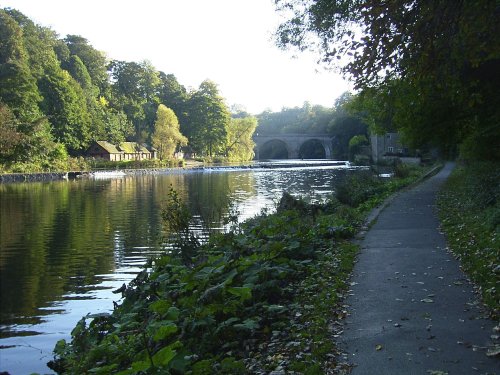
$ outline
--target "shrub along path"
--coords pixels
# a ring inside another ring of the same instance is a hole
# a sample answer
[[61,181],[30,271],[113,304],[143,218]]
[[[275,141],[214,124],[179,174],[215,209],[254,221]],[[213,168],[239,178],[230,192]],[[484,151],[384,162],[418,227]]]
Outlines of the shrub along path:
[[437,190],[446,179],[453,168],[453,164],[447,164],[440,173],[410,190],[400,194],[383,210],[361,243],[362,249],[352,277],[352,292],[346,303],[350,306],[350,315],[346,320],[342,343],[350,360],[354,365],[352,374],[500,374],[500,361],[495,353],[495,322],[486,318],[472,286],[460,269],[458,261],[448,252],[445,237],[440,231],[435,209],[435,201]]

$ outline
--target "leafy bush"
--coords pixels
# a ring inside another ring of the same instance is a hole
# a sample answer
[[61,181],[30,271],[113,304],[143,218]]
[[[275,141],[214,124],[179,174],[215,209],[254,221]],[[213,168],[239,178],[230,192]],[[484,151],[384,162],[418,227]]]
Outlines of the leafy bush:
[[354,207],[358,207],[363,202],[380,192],[384,182],[375,176],[369,171],[362,173],[356,172],[356,174],[348,175],[336,188],[335,195],[339,202]]

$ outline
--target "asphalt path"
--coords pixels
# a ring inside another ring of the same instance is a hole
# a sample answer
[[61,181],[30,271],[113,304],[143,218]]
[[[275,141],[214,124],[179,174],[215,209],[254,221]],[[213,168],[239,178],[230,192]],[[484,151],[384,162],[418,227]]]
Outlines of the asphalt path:
[[499,335],[495,322],[488,319],[473,286],[461,270],[458,262],[448,250],[445,236],[441,233],[435,207],[436,192],[454,167],[450,162],[436,175],[408,190],[397,195],[379,214],[375,223],[366,233],[361,242],[361,251],[353,272],[351,292],[346,302],[350,307],[341,341],[349,362],[353,364],[352,375],[428,374],[440,375],[449,374],[500,374],[500,358],[490,356]]

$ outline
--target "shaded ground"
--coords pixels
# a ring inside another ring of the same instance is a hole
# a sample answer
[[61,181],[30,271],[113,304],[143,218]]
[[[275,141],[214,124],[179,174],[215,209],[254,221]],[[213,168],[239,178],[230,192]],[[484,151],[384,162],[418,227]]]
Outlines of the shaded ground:
[[495,334],[495,323],[487,318],[471,285],[459,268],[459,264],[447,250],[445,238],[439,231],[439,223],[435,213],[435,199],[437,190],[453,168],[453,164],[447,164],[440,173],[412,189],[400,194],[382,211],[373,227],[366,234],[352,280],[352,294],[346,302],[350,307],[350,315],[347,319],[342,342],[350,362],[354,364],[352,374],[500,374],[500,359],[492,356]]

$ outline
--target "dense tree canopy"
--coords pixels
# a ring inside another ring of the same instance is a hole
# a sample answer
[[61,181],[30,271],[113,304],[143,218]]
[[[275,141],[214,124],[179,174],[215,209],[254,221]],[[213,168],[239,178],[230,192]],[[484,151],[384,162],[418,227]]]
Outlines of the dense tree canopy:
[[[189,146],[199,156],[219,156],[236,159],[250,158],[251,134],[255,128],[254,123],[244,122],[247,126],[230,122],[230,112],[215,83],[210,81],[203,82],[198,89],[188,90],[173,75],[159,71],[148,61],[134,62],[109,60],[103,52],[96,50],[83,36],[71,35],[61,38],[49,28],[37,25],[17,10],[6,8],[0,10],[0,130],[4,133],[0,147],[0,169],[24,162],[33,166],[26,169],[39,169],[56,162],[46,156],[67,158],[67,152],[74,156],[83,155],[92,140],[104,140],[116,144],[126,140],[149,144],[155,143],[165,149],[164,156],[173,155],[169,142],[184,144],[186,140],[179,131],[189,136]],[[158,115],[164,113],[167,106],[177,125],[166,132]],[[25,170],[18,165],[15,170]],[[166,139],[159,139],[163,133]]]
[[332,108],[328,108],[318,105],[313,106],[309,103],[305,102],[302,107],[284,108],[279,112],[266,111],[258,115],[259,125],[258,131],[262,134],[269,133],[324,133],[328,131],[329,124],[335,116],[335,112]]
[[[499,141],[500,97],[498,90],[500,82],[500,5],[494,0],[447,1],[397,0],[388,2],[347,0],[332,1],[274,0],[278,8],[288,15],[288,20],[277,29],[277,43],[283,47],[295,46],[301,49],[312,48],[320,51],[324,62],[340,61],[344,72],[353,79],[357,88],[370,91],[362,94],[368,101],[388,99],[384,105],[389,111],[385,117],[390,118],[392,126],[402,130],[408,140],[416,144],[431,142],[443,149],[449,149],[456,145],[461,146],[463,156],[483,158],[497,158]],[[443,145],[443,137],[439,134],[446,134],[447,141]]]

